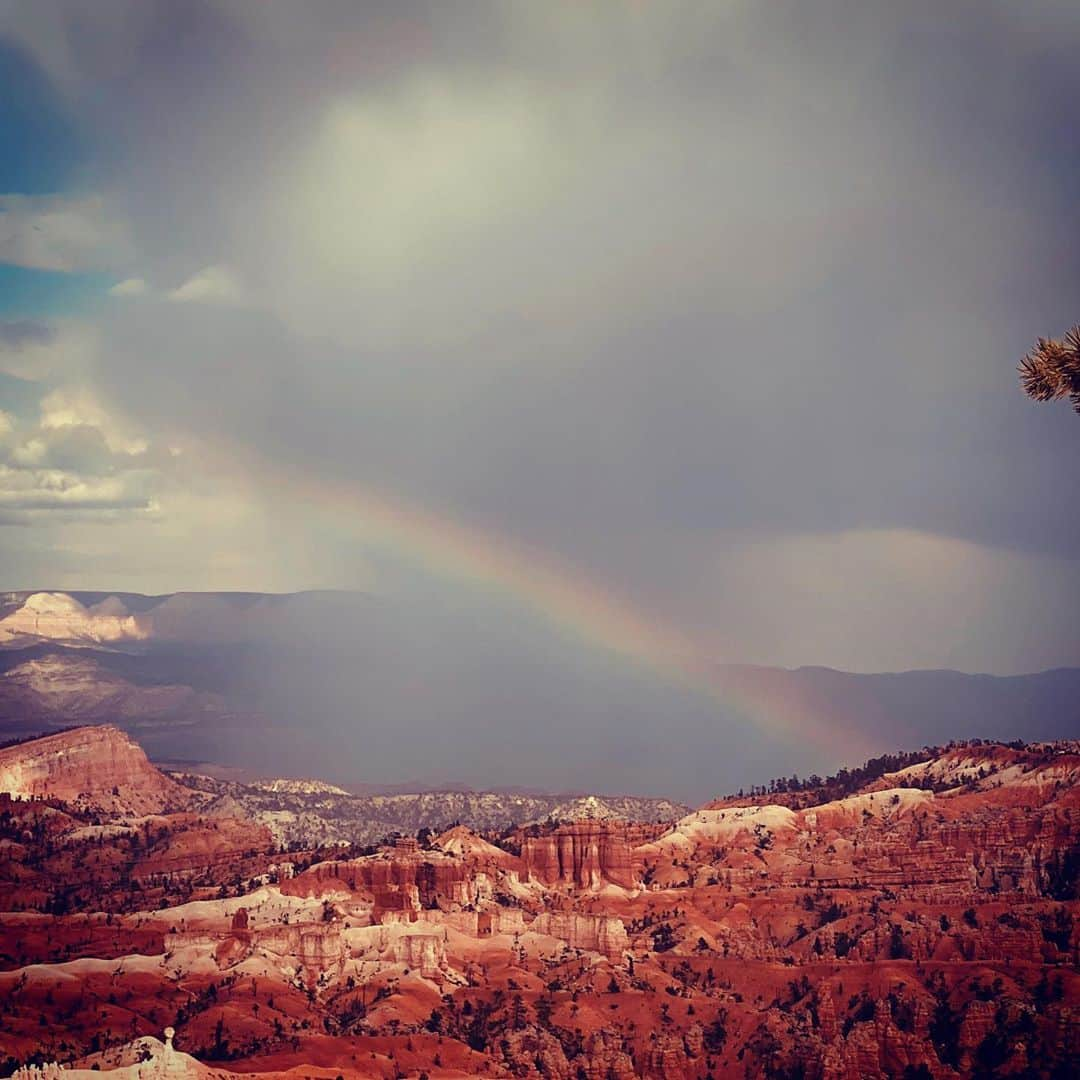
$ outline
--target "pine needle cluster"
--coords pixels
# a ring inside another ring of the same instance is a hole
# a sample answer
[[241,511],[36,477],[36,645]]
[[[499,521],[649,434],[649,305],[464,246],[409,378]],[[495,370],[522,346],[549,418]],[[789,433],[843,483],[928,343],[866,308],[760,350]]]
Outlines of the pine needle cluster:
[[1017,366],[1023,391],[1033,400],[1042,402],[1068,398],[1076,411],[1080,414],[1080,326],[1075,326],[1059,341],[1048,338],[1039,338],[1037,344]]

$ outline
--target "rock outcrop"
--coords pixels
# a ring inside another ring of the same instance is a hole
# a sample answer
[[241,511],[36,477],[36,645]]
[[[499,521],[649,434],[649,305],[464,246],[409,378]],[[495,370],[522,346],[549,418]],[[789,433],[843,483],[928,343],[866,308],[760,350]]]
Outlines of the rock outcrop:
[[151,765],[141,747],[131,738],[114,727],[97,726],[73,729],[0,750],[0,793],[15,799],[51,798],[89,809],[132,814],[161,813],[191,805],[191,793]]
[[[816,804],[723,802],[685,816],[667,830],[596,819],[478,835],[458,826],[435,838],[404,836],[366,853],[328,859],[326,850],[277,852],[253,823],[189,812],[130,819],[78,813],[71,803],[9,800],[0,810],[0,1048],[0,1060],[76,1058],[94,1046],[115,1047],[175,1015],[179,1044],[194,1057],[236,1062],[245,1074],[373,1076],[452,1074],[539,1079],[811,1076],[817,1080],[951,1080],[964,1075],[1065,1075],[1080,1051],[1080,759],[1072,743],[1038,749],[964,748]],[[53,783],[85,792],[86,768],[61,764],[38,774],[24,761],[17,782],[27,794],[49,793]],[[121,795],[150,768],[117,750],[109,779],[122,777]]]
[[586,914],[577,912],[544,912],[537,916],[529,929],[560,939],[573,948],[599,953],[614,961],[621,960],[629,947],[629,939],[621,919],[611,916]]
[[39,592],[28,595],[20,606],[0,620],[0,646],[41,640],[79,644],[105,644],[140,641],[149,636],[147,628],[115,598],[90,607],[85,606],[72,596],[62,592]]
[[364,895],[372,901],[377,922],[380,915],[398,912],[411,913],[412,918],[423,909],[474,903],[491,891],[486,878],[472,873],[464,860],[438,851],[413,851],[390,850],[379,856],[321,863],[283,884],[283,890],[291,895],[319,896],[337,889]]
[[632,844],[642,836],[641,830],[624,822],[580,821],[558,827],[548,835],[524,836],[521,845],[521,856],[524,875],[550,886],[563,886],[576,889],[595,890],[606,884],[632,889],[638,884],[632,856]]

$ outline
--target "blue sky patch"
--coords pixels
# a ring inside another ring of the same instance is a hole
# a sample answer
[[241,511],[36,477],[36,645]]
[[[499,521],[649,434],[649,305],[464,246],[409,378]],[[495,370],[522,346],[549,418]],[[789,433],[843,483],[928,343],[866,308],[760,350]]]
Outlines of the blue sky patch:
[[90,272],[74,273],[25,268],[8,264],[0,264],[0,319],[46,318],[84,314],[93,310],[104,301],[107,291],[116,281],[115,275],[104,272]]
[[39,67],[20,50],[0,40],[0,150],[0,193],[42,194],[61,191],[71,185],[84,156],[84,147],[58,96]]

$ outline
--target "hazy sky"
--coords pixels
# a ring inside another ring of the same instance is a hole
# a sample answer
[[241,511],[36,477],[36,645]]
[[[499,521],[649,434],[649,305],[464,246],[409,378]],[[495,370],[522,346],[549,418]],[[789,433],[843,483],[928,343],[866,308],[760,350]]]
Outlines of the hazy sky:
[[[1065,407],[1032,405],[1018,392],[1014,365],[1038,334],[1059,334],[1080,318],[1080,7],[1073,1],[1000,2],[439,3],[14,2],[0,8],[0,588],[283,589],[347,586],[395,596],[397,563],[468,592],[471,568],[437,550],[456,529],[565,575],[722,660],[880,670],[944,666],[1006,674],[1080,662],[1080,420]],[[389,498],[417,525],[390,528],[369,519],[372,505]]]

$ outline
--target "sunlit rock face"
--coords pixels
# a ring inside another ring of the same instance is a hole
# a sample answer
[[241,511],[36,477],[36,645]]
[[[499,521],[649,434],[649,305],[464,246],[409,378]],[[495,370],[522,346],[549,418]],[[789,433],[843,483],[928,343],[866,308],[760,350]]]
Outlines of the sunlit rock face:
[[[839,1080],[994,1075],[1068,1075],[1080,1048],[1080,746],[1070,743],[1018,747],[967,745],[925,754],[915,765],[743,800],[721,799],[666,826],[588,819],[477,834],[459,825],[435,836],[400,836],[373,849],[281,851],[260,824],[191,807],[171,811],[159,773],[119,733],[68,733],[9,748],[0,755],[9,787],[23,793],[0,807],[0,1061],[56,1060],[105,1072],[136,1067],[163,1019],[174,1020],[177,1062],[202,1074],[375,1076],[611,1077],[802,1076]],[[118,809],[84,809],[105,784]]]
[[277,631],[281,614],[287,610],[300,615],[306,602],[304,594],[293,597],[264,594],[208,593],[179,593],[156,597],[104,595],[53,591],[3,594],[0,622],[0,648],[22,648],[39,642],[78,647],[138,647],[147,643],[197,642],[202,644],[257,640]]
[[571,948],[603,954],[610,960],[617,960],[625,954],[629,946],[629,939],[622,920],[616,917],[575,912],[546,912],[538,915],[531,928],[537,932],[547,934],[567,943]]
[[641,836],[639,831],[623,822],[582,821],[558,827],[551,835],[524,838],[522,842],[523,873],[547,885],[563,885],[578,889],[596,889],[607,883],[629,889],[636,885],[632,854],[632,843]]
[[427,852],[391,850],[380,855],[342,862],[332,861],[319,864],[283,884],[283,890],[292,895],[319,896],[338,889],[370,897],[377,916],[392,917],[392,913],[414,914],[440,905],[465,905],[479,901],[490,888],[487,877],[473,873],[463,859],[436,851]]
[[78,644],[104,644],[142,641],[151,635],[146,620],[128,611],[122,602],[114,596],[88,608],[65,592],[41,592],[28,595],[20,607],[0,619],[0,645],[40,640]]
[[149,813],[184,807],[192,801],[190,793],[151,765],[141,747],[132,739],[115,728],[100,726],[76,729],[0,750],[0,791],[18,799],[49,798],[114,812]]

